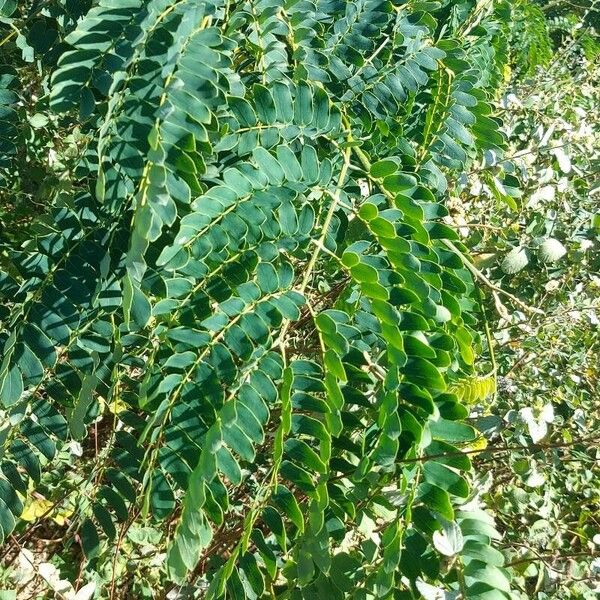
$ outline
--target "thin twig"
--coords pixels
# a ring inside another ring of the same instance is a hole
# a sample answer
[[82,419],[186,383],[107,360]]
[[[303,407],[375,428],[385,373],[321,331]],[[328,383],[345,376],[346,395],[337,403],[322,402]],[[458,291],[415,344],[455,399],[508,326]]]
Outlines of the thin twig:
[[587,557],[592,558],[600,555],[600,553],[591,551],[585,552],[578,552],[562,554],[558,554],[542,555],[532,548],[527,548],[536,554],[536,557],[529,557],[516,560],[504,565],[506,568],[515,566],[521,564],[538,560],[543,562],[549,568],[562,574],[562,572],[557,570],[547,563],[548,560],[561,560],[570,558],[586,556]]
[[531,307],[515,296],[495,284],[486,277],[450,240],[442,240],[446,247],[458,255],[466,268],[479,280],[492,290],[498,294],[500,294],[508,298],[525,312],[539,314],[545,314],[545,312],[535,307]]
[[[350,149],[349,147],[344,150],[344,162],[341,169],[335,191],[331,193],[332,201],[323,223],[320,237],[315,243],[315,248],[306,267],[301,283],[297,291],[303,295],[309,283],[321,251],[324,245],[332,220],[341,198],[341,190],[348,172],[350,155]],[[277,340],[274,345],[282,346],[285,342],[286,334],[291,324],[291,319],[284,322]]]

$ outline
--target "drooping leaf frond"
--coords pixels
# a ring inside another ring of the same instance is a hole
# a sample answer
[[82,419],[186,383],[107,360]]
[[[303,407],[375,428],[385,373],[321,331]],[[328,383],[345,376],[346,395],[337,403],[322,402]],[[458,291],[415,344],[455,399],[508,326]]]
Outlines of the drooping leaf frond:
[[[0,288],[11,310],[3,326],[0,398],[6,416],[0,429],[3,448],[0,532],[8,537],[23,509],[19,498],[68,440],[83,440],[92,422],[111,423],[104,450],[90,473],[76,519],[87,558],[93,562],[114,549],[111,541],[138,520],[168,521],[166,572],[172,584],[202,583],[208,597],[342,597],[357,588],[381,599],[443,574],[446,586],[476,598],[503,598],[510,588],[501,561],[488,545],[497,535],[486,514],[460,506],[469,498],[469,459],[460,450],[478,438],[454,385],[474,375],[477,341],[473,282],[462,258],[443,241],[458,238],[442,221],[447,184],[484,150],[500,151],[504,141],[490,104],[506,57],[503,35],[508,13],[505,2],[273,1],[99,0],[70,34],[52,77],[49,103],[57,114],[82,124],[89,141],[76,170],[86,192],[62,195],[29,244],[11,252]],[[457,526],[465,540],[450,568],[437,554],[433,534]]]

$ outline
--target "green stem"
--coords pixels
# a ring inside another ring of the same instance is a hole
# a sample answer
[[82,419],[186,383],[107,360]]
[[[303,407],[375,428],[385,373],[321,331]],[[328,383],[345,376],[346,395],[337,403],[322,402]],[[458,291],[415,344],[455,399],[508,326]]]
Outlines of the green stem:
[[483,300],[483,296],[479,285],[475,284],[475,291],[483,321],[484,329],[487,341],[490,360],[492,367],[492,372],[489,374],[493,375],[494,381],[494,385],[493,400],[495,401],[497,393],[497,374],[498,368],[494,348],[494,341],[491,332]]

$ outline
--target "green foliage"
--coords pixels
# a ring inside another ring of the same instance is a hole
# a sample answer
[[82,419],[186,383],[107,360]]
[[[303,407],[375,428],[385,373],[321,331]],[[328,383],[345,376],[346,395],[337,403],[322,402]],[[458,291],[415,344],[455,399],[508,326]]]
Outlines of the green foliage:
[[33,217],[44,213],[48,205],[52,203],[55,195],[64,190],[70,190],[78,184],[70,175],[69,171],[79,154],[84,138],[78,125],[62,121],[48,111],[47,91],[49,70],[54,66],[59,55],[64,49],[62,38],[74,27],[76,22],[88,9],[90,2],[86,0],[54,0],[50,2],[5,2],[0,24],[0,117],[2,124],[0,135],[0,228],[3,243],[9,240],[13,243],[26,240],[29,236],[26,230]]
[[[600,123],[599,63],[586,60],[580,26],[575,26],[558,51],[562,60],[524,80],[515,77],[502,101],[503,117],[509,140],[506,160],[489,160],[473,169],[458,202],[452,202],[453,222],[471,225],[461,230],[476,262],[493,283],[514,297],[496,296],[483,290],[489,301],[484,303],[491,332],[490,341],[498,368],[498,391],[494,402],[485,401],[473,404],[477,426],[487,438],[487,450],[472,458],[480,477],[477,487],[489,508],[495,513],[508,556],[515,597],[526,599],[589,599],[598,597],[598,511],[600,490],[598,486],[599,374],[598,368],[600,291],[600,242],[598,222]],[[517,248],[527,256],[519,271],[507,272],[505,261]],[[502,200],[510,192],[514,206]]]
[[554,55],[552,41],[546,17],[541,6],[533,0],[519,0],[515,3],[514,12],[514,24],[510,32],[513,37],[512,49],[514,47],[513,67],[517,69],[519,74],[525,76],[534,74],[538,68],[548,66]]
[[[73,155],[61,171],[70,184],[55,192],[20,244],[7,239],[0,285],[2,296],[0,538],[27,535],[23,513],[34,488],[52,498],[49,512],[68,506],[69,547],[100,597],[145,597],[183,587],[206,598],[437,597],[508,598],[511,584],[501,555],[490,546],[500,536],[469,485],[471,463],[463,451],[480,440],[457,393],[474,382],[479,306],[466,256],[454,230],[443,223],[445,193],[482,152],[499,154],[506,143],[492,105],[507,59],[508,2],[441,1],[437,2],[317,2],[146,0],[102,0],[78,14],[83,3],[55,2],[42,9],[43,19],[60,25],[44,47],[27,13],[15,12],[22,60],[35,62],[41,73],[39,88],[57,131],[79,132]],[[165,559],[135,573],[119,556],[134,556],[145,542]],[[57,484],[50,472],[65,473],[76,455],[83,455],[78,471]],[[8,168],[19,186],[22,164]]]
[[600,3],[596,0],[582,0],[578,2],[571,2],[567,0],[518,0],[514,3],[510,45],[512,56],[511,65],[519,77],[528,77],[534,75],[536,71],[558,61],[560,57],[557,53],[573,47],[590,61],[594,61],[600,53],[600,45],[598,35],[600,28]]

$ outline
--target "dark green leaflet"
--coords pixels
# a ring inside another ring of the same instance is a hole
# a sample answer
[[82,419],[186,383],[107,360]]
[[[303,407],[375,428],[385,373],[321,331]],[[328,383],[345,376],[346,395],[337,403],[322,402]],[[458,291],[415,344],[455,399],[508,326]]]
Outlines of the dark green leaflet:
[[438,580],[455,592],[458,580],[435,551],[433,532],[459,527],[465,543],[460,551],[468,597],[503,597],[508,589],[500,558],[489,547],[495,531],[485,515],[459,510],[471,491],[466,478],[471,465],[459,450],[477,438],[452,384],[473,375],[476,345],[471,278],[460,257],[442,242],[457,237],[442,221],[445,185],[484,150],[501,148],[503,140],[489,104],[504,55],[497,52],[506,15],[501,1],[480,18],[473,2],[331,2],[100,0],[65,40],[66,47],[52,76],[50,104],[54,111],[83,124],[90,141],[77,170],[89,191],[58,205],[28,246],[10,253],[11,270],[0,279],[0,290],[19,315],[3,329],[0,398],[13,420],[0,434],[5,454],[1,478],[0,529],[5,538],[15,526],[22,510],[18,495],[72,439],[84,439],[91,422],[112,423],[101,461],[89,470],[88,502],[76,517],[88,561],[103,560],[119,530],[134,522],[175,523],[161,543],[167,552],[165,578],[177,584],[196,579],[210,597],[344,598],[354,589],[382,598],[405,593],[420,580]]

